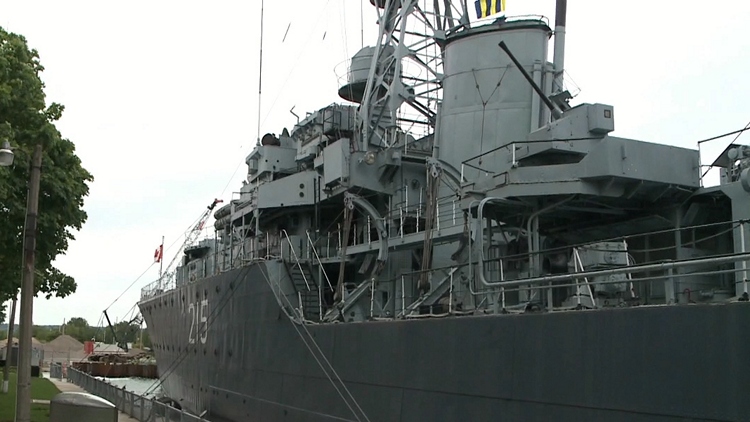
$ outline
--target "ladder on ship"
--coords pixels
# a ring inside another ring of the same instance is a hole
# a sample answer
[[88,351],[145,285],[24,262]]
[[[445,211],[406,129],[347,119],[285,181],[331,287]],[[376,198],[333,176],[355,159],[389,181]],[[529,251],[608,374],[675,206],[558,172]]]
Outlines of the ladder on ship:
[[300,306],[299,311],[304,320],[320,321],[321,316],[321,301],[319,288],[313,275],[309,263],[298,262],[286,262],[287,271],[297,294]]

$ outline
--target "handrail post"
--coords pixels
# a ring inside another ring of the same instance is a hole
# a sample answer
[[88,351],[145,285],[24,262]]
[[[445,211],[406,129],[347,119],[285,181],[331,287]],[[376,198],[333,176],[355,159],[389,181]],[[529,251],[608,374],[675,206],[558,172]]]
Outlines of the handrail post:
[[402,310],[401,314],[404,315],[405,309],[405,290],[404,275],[401,275],[401,292],[402,306]]
[[[581,305],[581,297],[580,282],[578,278],[575,279],[576,291],[576,299],[577,305],[580,309]],[[575,272],[579,272],[578,261],[574,256],[574,268]],[[574,254],[577,254],[577,248],[574,248]]]
[[675,289],[675,282],[673,277],[674,273],[673,268],[668,268],[667,277],[665,281],[665,304],[669,305],[670,304],[676,304]]
[[701,149],[701,144],[699,141],[697,145],[698,146],[698,150],[699,164],[698,168],[699,178],[700,188],[704,187],[703,178],[703,172],[702,168],[703,168],[702,162]]
[[400,233],[400,237],[403,238],[404,236],[404,222],[403,207],[401,207],[399,208],[400,216],[400,230],[399,228]]
[[451,270],[450,277],[449,296],[449,314],[452,314],[453,293],[453,277],[454,271]]
[[452,204],[452,225],[455,226],[456,224],[456,201],[457,200],[453,199]]
[[371,284],[371,294],[370,313],[370,318],[372,318],[374,314],[374,306],[375,286],[375,277],[372,277]]
[[439,233],[440,229],[440,214],[439,209],[440,211],[440,205],[436,199],[435,214],[435,219],[436,229]]
[[419,194],[419,200],[417,205],[416,216],[416,232],[419,232],[419,222],[421,214],[422,203],[423,197],[422,199],[423,193],[423,189],[424,188],[420,187]]
[[407,214],[408,212],[409,205],[408,190],[408,184],[405,184],[404,187],[404,202],[406,210]]
[[337,236],[338,240],[337,251],[337,255],[341,255],[342,241],[341,225],[339,222],[337,225]]
[[[747,259],[742,260],[742,267],[743,271],[742,275],[743,281],[743,296],[748,294],[748,276]],[[743,219],[740,223],[740,232],[741,252],[744,253],[746,252],[745,233],[745,222]]]
[[[502,314],[506,312],[506,299],[505,288],[501,286],[500,288],[501,310]],[[498,256],[499,267],[500,273],[500,280],[501,282],[505,281],[504,276],[504,261],[502,256]]]

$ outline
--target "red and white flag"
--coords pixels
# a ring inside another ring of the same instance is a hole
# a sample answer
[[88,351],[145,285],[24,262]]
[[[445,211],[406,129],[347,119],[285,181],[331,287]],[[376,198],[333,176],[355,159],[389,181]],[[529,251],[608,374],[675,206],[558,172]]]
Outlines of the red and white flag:
[[154,257],[155,262],[161,262],[163,254],[163,244],[162,244],[155,250]]

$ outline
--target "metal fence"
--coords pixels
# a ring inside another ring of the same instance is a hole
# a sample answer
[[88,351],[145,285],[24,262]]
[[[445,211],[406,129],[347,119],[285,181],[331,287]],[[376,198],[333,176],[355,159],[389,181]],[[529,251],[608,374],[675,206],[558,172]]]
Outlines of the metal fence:
[[54,363],[50,363],[49,369],[50,377],[51,378],[59,379],[61,380],[64,378],[63,367],[62,363],[56,363],[52,362]]
[[[125,390],[72,368],[67,368],[67,380],[92,394],[109,401],[115,405],[118,410],[141,422],[209,422],[208,420],[200,418],[162,403]],[[55,375],[62,375],[61,368],[59,373],[55,371]],[[51,367],[50,376],[54,377]]]

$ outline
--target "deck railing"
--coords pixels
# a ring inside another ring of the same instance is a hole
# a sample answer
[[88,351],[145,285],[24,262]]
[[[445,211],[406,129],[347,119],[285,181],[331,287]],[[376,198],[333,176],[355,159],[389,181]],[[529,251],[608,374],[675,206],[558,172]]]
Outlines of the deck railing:
[[[123,389],[70,367],[67,372],[67,381],[79,386],[88,392],[104,399],[115,405],[118,410],[141,422],[210,422],[207,420],[190,414],[153,399]],[[55,375],[62,376],[62,372],[56,372]]]

